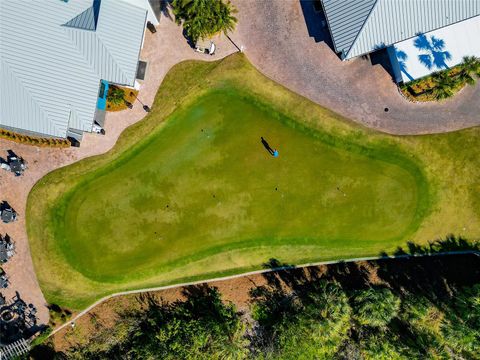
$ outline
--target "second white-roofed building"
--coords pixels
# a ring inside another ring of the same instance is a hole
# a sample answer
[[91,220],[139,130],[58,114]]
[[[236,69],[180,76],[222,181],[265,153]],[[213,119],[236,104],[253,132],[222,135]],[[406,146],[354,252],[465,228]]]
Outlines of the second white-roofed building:
[[392,67],[393,74],[397,82],[406,82],[423,77],[433,72],[447,69],[460,63],[465,55],[480,57],[480,0],[321,0],[334,48],[343,61],[381,51],[387,51]]

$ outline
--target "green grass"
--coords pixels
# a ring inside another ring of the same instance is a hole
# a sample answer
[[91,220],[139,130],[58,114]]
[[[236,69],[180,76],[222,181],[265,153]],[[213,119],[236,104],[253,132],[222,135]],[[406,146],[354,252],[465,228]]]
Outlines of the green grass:
[[[158,94],[151,114],[143,121],[127,129],[110,152],[55,171],[40,180],[28,196],[27,225],[32,254],[40,283],[48,301],[79,310],[100,296],[119,291],[236,273],[259,268],[271,257],[293,264],[315,261],[374,255],[384,251],[391,252],[408,241],[425,242],[452,233],[475,237],[479,235],[478,200],[478,159],[474,146],[479,130],[424,137],[392,137],[361,128],[266,79],[239,54],[215,63],[186,62],[178,65],[169,73]],[[272,158],[259,142],[262,135],[281,153],[279,158]]]

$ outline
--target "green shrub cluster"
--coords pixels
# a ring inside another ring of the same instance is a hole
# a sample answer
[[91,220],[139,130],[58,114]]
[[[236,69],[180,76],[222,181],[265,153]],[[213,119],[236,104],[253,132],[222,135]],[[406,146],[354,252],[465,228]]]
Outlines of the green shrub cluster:
[[174,0],[172,4],[173,10],[177,24],[182,24],[188,38],[195,42],[199,39],[203,39],[220,32],[226,33],[234,29],[237,20],[232,14],[236,12],[229,2],[225,3],[221,0]]
[[474,85],[480,73],[480,59],[474,56],[464,56],[462,63],[450,69],[438,72],[426,77],[412,81],[402,87],[402,91],[407,95],[412,95],[414,99],[435,100],[440,100],[448,98],[452,96],[466,85]]

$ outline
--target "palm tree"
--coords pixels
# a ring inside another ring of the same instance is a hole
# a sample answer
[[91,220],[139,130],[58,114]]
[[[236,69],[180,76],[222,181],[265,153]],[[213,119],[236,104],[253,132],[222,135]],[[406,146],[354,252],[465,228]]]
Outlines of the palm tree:
[[433,82],[434,80],[435,85],[432,91],[436,99],[439,100],[445,99],[451,97],[453,94],[453,89],[457,86],[457,81],[450,76],[447,71],[437,72],[432,77]]
[[107,101],[113,104],[114,105],[119,105],[123,104],[125,100],[124,99],[125,94],[124,90],[115,86],[111,86],[109,90],[107,97]]
[[354,318],[361,326],[380,327],[386,327],[392,319],[398,315],[400,308],[400,299],[387,288],[368,288],[370,289],[357,291],[354,295],[353,300]]
[[474,85],[476,81],[474,75],[480,76],[480,63],[479,59],[474,56],[464,56],[461,65],[461,70],[459,74],[459,78],[461,81],[470,85]]
[[221,0],[174,0],[172,4],[173,10],[177,24],[182,24],[188,38],[194,42],[201,38],[202,39],[212,35],[221,31],[225,33],[234,30],[237,20],[232,14],[237,11],[229,2],[225,3]]

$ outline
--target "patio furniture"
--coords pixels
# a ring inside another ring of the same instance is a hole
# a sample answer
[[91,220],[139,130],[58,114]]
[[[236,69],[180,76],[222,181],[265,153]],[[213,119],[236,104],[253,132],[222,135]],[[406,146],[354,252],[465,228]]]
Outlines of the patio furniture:
[[17,216],[16,217],[16,212],[11,208],[6,208],[1,211],[0,217],[3,223],[9,223],[15,221]]

